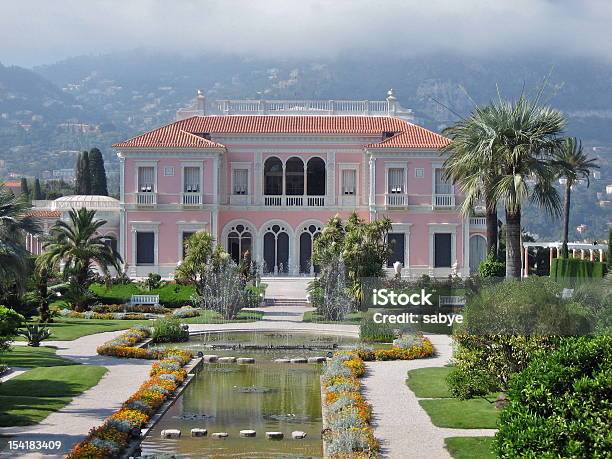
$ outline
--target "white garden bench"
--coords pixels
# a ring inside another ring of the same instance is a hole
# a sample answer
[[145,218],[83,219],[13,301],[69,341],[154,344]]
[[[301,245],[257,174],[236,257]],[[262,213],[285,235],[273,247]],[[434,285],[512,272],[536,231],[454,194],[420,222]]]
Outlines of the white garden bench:
[[439,306],[465,306],[466,302],[466,300],[465,296],[452,295],[450,296],[444,296],[440,295],[439,298]]
[[129,305],[159,305],[159,295],[132,295],[130,301]]

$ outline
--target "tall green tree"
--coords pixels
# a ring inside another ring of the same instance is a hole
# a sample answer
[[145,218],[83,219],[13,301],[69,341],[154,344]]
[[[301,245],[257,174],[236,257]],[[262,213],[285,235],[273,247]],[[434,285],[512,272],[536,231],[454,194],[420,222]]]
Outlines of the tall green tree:
[[499,166],[494,155],[477,154],[490,147],[485,142],[488,136],[488,127],[487,123],[489,106],[475,107],[471,114],[445,130],[443,134],[450,138],[451,142],[443,151],[450,153],[444,164],[446,178],[452,180],[459,188],[465,197],[460,208],[463,216],[469,216],[473,214],[475,206],[480,202],[484,202],[486,221],[487,253],[496,257],[498,245],[498,225],[497,202],[492,193],[494,185],[499,179]]
[[29,199],[30,195],[29,186],[26,178],[24,177],[21,178],[20,186],[20,190],[21,194]]
[[24,195],[15,197],[11,190],[0,183],[0,289],[7,285],[15,285],[19,288],[23,287],[30,266],[29,259],[30,253],[26,250],[25,241],[26,234],[37,234],[41,232],[38,220],[29,213],[30,205]]
[[590,184],[590,173],[595,169],[599,168],[594,158],[589,158],[584,152],[580,141],[574,137],[566,137],[555,151],[553,163],[558,170],[559,176],[566,179],[564,194],[563,215],[562,257],[568,258],[568,246],[571,194],[572,187],[577,181],[582,179],[586,180],[588,187]]
[[[97,266],[106,275],[110,266],[120,272],[122,259],[118,252],[114,250],[109,242],[114,237],[99,235],[99,229],[108,222],[101,219],[96,219],[96,210],[82,209],[69,211],[69,222],[58,220],[51,230],[49,239],[44,245],[44,252],[39,258],[40,265],[46,267],[49,271],[63,267],[64,276],[68,279],[75,291],[87,287],[91,280],[92,269]],[[82,300],[74,304],[76,310],[83,310],[87,304]]]
[[40,200],[44,199],[43,195],[39,178],[36,178],[34,183],[33,198],[35,200]]
[[108,196],[107,181],[103,156],[98,148],[92,148],[89,153],[88,159],[89,161],[89,169],[91,180],[91,194],[94,195]]
[[[483,112],[483,126],[479,149],[474,152],[474,161],[483,165],[495,161],[498,176],[492,185],[491,192],[492,200],[504,204],[506,221],[506,278],[519,278],[521,274],[521,209],[529,200],[552,215],[559,215],[561,207],[559,194],[553,185],[556,172],[551,160],[553,153],[560,143],[559,137],[567,124],[561,111],[539,104],[539,97],[532,101],[522,95],[515,101],[500,100],[490,103]],[[483,169],[482,174],[488,173]]]
[[89,154],[86,150],[78,155],[76,164],[75,173],[75,188],[76,194],[81,195],[91,195],[91,177],[89,161]]

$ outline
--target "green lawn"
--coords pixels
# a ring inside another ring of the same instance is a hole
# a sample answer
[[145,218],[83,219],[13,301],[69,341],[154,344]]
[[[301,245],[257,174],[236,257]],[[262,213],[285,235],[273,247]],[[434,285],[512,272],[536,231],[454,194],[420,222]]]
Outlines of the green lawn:
[[[51,330],[52,334],[49,340],[73,340],[83,336],[97,333],[127,329],[137,324],[149,325],[153,324],[151,320],[108,320],[94,319],[64,318],[54,318],[54,322],[45,326]],[[23,341],[25,339],[20,337],[17,340]]]
[[406,383],[410,389],[414,392],[417,397],[422,398],[448,398],[452,396],[446,383],[446,378],[453,368],[449,367],[435,367],[431,368],[416,369],[408,372],[408,376]]
[[91,284],[90,289],[98,298],[104,304],[123,304],[129,301],[132,295],[144,294],[159,295],[160,304],[167,307],[174,308],[181,307],[192,303],[191,297],[195,294],[195,287],[176,284],[166,284],[157,289],[147,290],[142,290],[138,284],[113,285],[109,290],[102,284]]
[[482,399],[462,400],[451,398],[446,399],[420,400],[419,403],[423,407],[430,417],[433,424],[438,427],[455,428],[497,428],[497,422],[499,414],[495,404]]
[[445,439],[446,448],[454,459],[494,459],[495,457],[492,451],[492,437],[451,437]]
[[309,311],[304,314],[303,322],[326,323],[339,323],[352,324],[356,325],[360,324],[363,317],[362,312],[356,312],[347,314],[345,318],[341,321],[329,321],[325,319],[322,315],[316,313],[316,311]]
[[0,362],[11,367],[19,367],[28,368],[78,365],[75,362],[56,355],[56,348],[52,347],[43,347],[13,346],[10,352],[0,353]]
[[108,369],[102,367],[86,365],[76,365],[71,365],[34,368],[0,385],[0,405],[2,409],[0,413],[0,427],[30,425],[38,423],[44,419],[51,413],[60,409],[66,405],[76,396],[97,384]]

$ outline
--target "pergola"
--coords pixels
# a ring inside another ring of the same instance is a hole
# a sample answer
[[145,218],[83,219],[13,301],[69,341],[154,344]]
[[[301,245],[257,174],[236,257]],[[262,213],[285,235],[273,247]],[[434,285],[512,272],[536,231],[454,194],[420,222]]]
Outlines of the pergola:
[[[599,252],[599,261],[603,262],[607,248],[607,244],[589,243],[572,242],[568,244],[568,250],[572,257],[575,258],[585,259],[585,256],[588,250],[588,259],[594,262],[596,250]],[[555,242],[523,242],[524,255],[523,256],[523,267],[522,269],[523,277],[527,277],[529,265],[528,258],[528,250],[530,247],[541,248],[549,248],[549,262],[552,266],[552,260],[558,257],[563,244],[562,242],[557,241]]]

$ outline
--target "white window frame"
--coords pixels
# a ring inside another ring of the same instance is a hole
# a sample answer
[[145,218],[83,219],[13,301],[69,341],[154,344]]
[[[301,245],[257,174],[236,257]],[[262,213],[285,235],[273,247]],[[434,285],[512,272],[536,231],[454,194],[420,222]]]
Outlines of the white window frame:
[[185,169],[189,167],[199,168],[199,191],[194,193],[203,194],[203,190],[204,186],[203,182],[204,170],[204,166],[203,162],[199,161],[193,161],[187,162],[181,161],[181,186],[180,193],[185,193]]
[[[250,171],[247,167],[232,167],[231,172],[231,191],[232,195],[237,196],[248,196],[251,194],[250,191],[251,188]],[[242,194],[243,193],[236,193],[236,171],[246,171],[246,193]]]
[[425,169],[423,168],[415,168],[415,178],[424,178],[425,176]]
[[[439,170],[443,170],[444,168],[442,164],[443,163],[432,164],[432,194],[433,196],[437,195],[436,190],[436,171]],[[443,195],[446,194],[454,195],[455,193],[453,184],[449,180],[449,184],[451,188],[451,192],[449,193],[439,193]]]
[[158,187],[158,161],[154,160],[150,160],[146,161],[134,161],[134,181],[136,193],[140,193],[139,184],[139,171],[141,167],[153,167],[154,181],[153,186],[152,193],[157,193]]
[[[404,257],[405,263],[402,269],[410,269],[410,243],[411,223],[392,223],[392,227],[390,233],[404,233]],[[394,269],[392,268],[386,268],[389,269]]]
[[403,179],[402,190],[403,190],[401,194],[406,195],[408,188],[408,163],[404,162],[385,162],[385,184],[384,193],[385,195],[389,194],[389,175],[390,169],[403,169]]
[[[353,196],[358,196],[360,187],[359,164],[349,163],[338,164],[340,187],[339,194],[346,197]],[[354,194],[344,194],[344,171],[349,170],[354,171],[355,177],[354,190]]]
[[[134,221],[130,222],[132,234],[132,256],[133,266],[137,267],[140,266],[150,266],[159,267],[159,228],[160,222],[140,222]],[[137,232],[154,232],[154,265],[137,265]]]
[[164,177],[174,177],[175,175],[175,167],[173,166],[164,166]]
[[[446,223],[431,223],[428,225],[429,229],[429,269],[451,270],[454,264],[458,262],[456,237],[458,224]],[[435,268],[434,265],[435,258],[434,249],[434,238],[436,233],[451,233],[451,267],[441,267]],[[459,267],[457,264],[457,270],[459,273]]]

